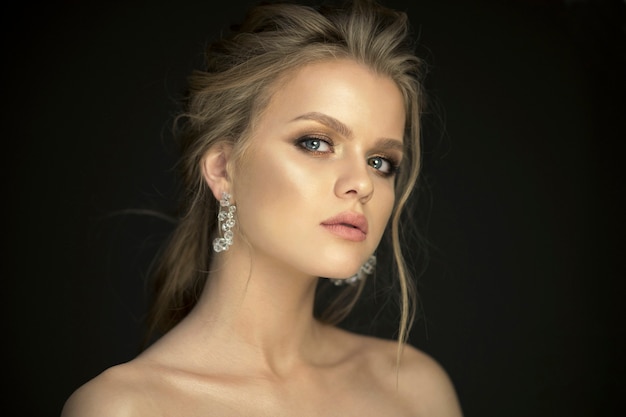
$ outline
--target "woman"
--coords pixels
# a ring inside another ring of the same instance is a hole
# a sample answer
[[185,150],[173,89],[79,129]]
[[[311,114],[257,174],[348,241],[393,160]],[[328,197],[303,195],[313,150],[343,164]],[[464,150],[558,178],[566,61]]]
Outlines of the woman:
[[[160,336],[134,360],[112,367],[78,389],[67,401],[62,416],[318,416],[341,415],[378,416],[461,416],[460,408],[452,385],[444,370],[431,358],[405,343],[412,319],[412,289],[400,246],[399,227],[401,213],[415,184],[419,169],[420,60],[412,53],[406,16],[366,0],[343,7],[312,8],[287,4],[265,5],[253,9],[234,33],[208,47],[206,68],[191,75],[185,106],[175,125],[181,147],[180,170],[182,185],[180,221],[154,269],[156,288],[150,326]],[[387,246],[399,284],[402,303],[399,340],[393,341],[348,332],[335,326],[347,315],[375,266],[375,252],[384,252]],[[321,315],[315,314],[315,300],[321,284],[338,290]]]

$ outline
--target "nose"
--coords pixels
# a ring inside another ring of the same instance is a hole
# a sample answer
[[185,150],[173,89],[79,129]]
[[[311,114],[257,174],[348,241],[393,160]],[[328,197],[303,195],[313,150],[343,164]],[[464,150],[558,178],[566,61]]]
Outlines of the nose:
[[365,203],[371,199],[374,191],[374,186],[368,166],[366,162],[363,158],[354,158],[354,160],[348,161],[343,161],[341,165],[335,186],[335,194],[340,198],[354,198],[359,199],[361,203]]

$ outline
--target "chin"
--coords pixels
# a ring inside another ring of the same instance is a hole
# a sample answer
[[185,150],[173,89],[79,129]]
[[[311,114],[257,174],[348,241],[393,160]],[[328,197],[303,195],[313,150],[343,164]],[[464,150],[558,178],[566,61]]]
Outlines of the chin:
[[[344,261],[344,264],[339,267],[331,269],[325,267],[321,274],[317,275],[323,278],[340,279],[345,279],[351,277],[359,271],[361,264],[350,265],[346,265]],[[327,263],[328,266],[332,265],[331,263]]]

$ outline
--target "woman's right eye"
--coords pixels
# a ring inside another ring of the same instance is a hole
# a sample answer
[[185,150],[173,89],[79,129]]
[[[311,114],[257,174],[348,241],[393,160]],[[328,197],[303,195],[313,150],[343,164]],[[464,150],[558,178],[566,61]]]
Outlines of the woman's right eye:
[[306,137],[298,140],[297,145],[306,150],[311,152],[318,153],[332,153],[332,144],[327,140],[319,138],[313,137]]

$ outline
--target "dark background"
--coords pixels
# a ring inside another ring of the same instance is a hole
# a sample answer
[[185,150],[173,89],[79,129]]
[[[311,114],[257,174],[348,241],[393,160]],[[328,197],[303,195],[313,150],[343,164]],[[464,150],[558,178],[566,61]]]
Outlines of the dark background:
[[[626,72],[625,9],[624,1],[512,1],[398,0],[385,3],[407,10],[420,37],[420,54],[431,64],[427,84],[431,104],[425,119],[425,161],[418,217],[430,245],[428,268],[418,281],[424,314],[415,327],[411,342],[434,357],[450,372],[466,416],[616,416],[624,390],[623,251],[622,161],[624,157]],[[69,393],[107,367],[131,359],[137,352],[145,307],[144,272],[155,249],[171,226],[165,221],[140,215],[115,214],[130,208],[169,208],[173,207],[172,150],[168,134],[170,116],[188,73],[197,63],[203,43],[240,18],[247,1],[233,0],[215,5],[209,1],[8,3],[2,11],[2,120],[4,212],[2,286],[4,410],[22,416],[57,416]]]

